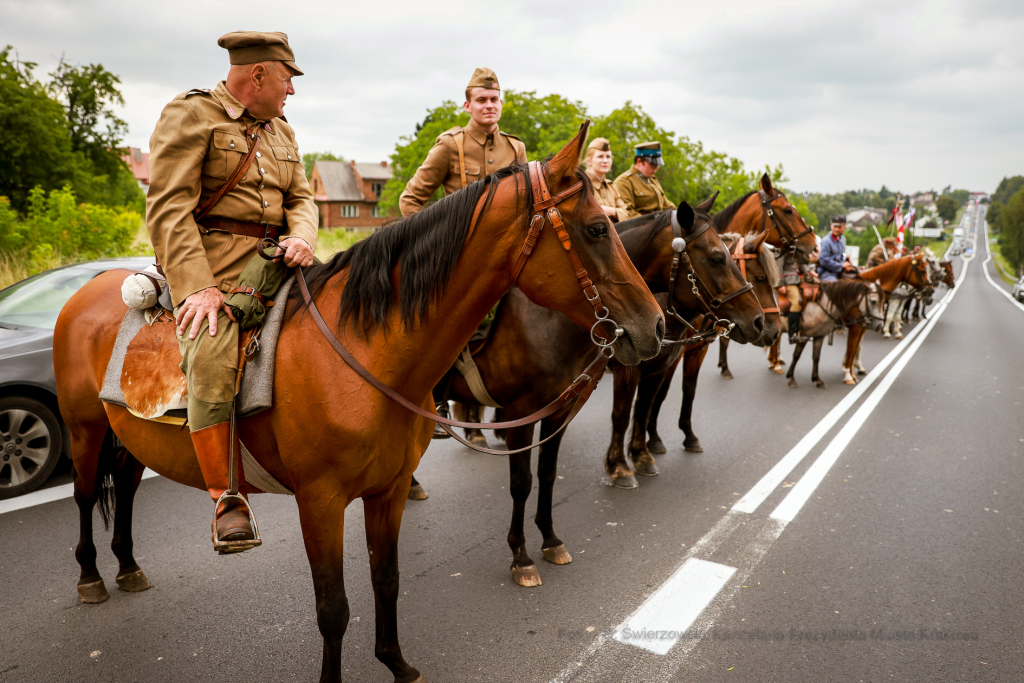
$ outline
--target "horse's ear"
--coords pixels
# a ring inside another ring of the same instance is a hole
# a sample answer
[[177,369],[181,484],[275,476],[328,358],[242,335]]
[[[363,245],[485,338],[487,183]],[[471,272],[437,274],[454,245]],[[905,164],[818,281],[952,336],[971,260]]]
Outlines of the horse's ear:
[[580,164],[583,156],[584,146],[589,132],[590,122],[588,118],[580,127],[575,137],[561,149],[558,153],[547,165],[547,174],[553,185],[557,185],[557,180],[573,175]]
[[745,253],[759,253],[762,246],[770,231],[766,230],[757,235],[745,244]]
[[719,191],[715,191],[713,195],[696,206],[695,209],[709,214],[714,205],[716,200],[720,193]]
[[680,205],[676,211],[676,219],[681,229],[684,234],[689,234],[693,227],[695,218],[695,212],[685,201],[681,201]]
[[767,173],[764,173],[760,180],[760,187],[767,195],[771,196],[775,193],[772,185],[771,180]]

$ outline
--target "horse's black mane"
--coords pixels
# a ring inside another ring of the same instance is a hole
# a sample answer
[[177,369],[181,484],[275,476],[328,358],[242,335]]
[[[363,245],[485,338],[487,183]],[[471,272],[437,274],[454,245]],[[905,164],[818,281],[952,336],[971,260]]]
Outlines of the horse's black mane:
[[644,252],[656,235],[671,222],[671,210],[665,210],[637,217],[618,223],[616,229],[627,253],[634,262],[637,255]]
[[[313,298],[335,275],[348,268],[348,277],[340,302],[340,324],[349,319],[364,331],[386,325],[395,304],[391,275],[396,266],[401,267],[397,301],[405,327],[411,327],[418,318],[422,321],[431,303],[438,300],[446,290],[462,250],[476,206],[486,190],[483,212],[492,200],[499,181],[510,176],[516,176],[517,203],[519,199],[519,175],[524,179],[526,207],[532,206],[533,198],[531,183],[526,182],[526,165],[517,164],[502,169],[446,197],[417,213],[388,223],[369,237],[338,253],[325,263],[312,266],[303,271]],[[304,308],[298,286],[291,289],[288,316]],[[591,186],[582,170],[575,175],[585,183],[584,192],[591,193]],[[584,202],[578,201],[574,218],[578,218]],[[528,211],[522,211],[527,227],[530,219]]]
[[755,190],[742,196],[720,211],[712,215],[711,218],[716,229],[720,232],[727,229],[738,211],[744,202],[757,191]]
[[821,285],[834,306],[845,315],[851,309],[859,304],[860,300],[869,286],[867,282],[854,279],[842,279],[834,282],[823,282]]

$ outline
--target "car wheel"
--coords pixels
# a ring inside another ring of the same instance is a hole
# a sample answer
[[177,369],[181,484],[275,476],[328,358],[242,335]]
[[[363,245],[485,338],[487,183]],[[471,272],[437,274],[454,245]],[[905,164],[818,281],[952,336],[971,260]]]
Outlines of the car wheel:
[[7,499],[35,490],[47,480],[59,461],[62,453],[62,431],[55,415],[46,405],[33,399],[20,397],[0,398],[0,499]]

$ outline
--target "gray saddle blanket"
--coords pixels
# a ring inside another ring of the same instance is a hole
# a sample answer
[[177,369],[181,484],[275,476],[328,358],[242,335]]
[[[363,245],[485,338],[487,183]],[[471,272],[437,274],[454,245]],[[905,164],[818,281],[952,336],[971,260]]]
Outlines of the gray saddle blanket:
[[[285,313],[287,297],[294,280],[292,276],[281,287],[274,298],[276,305],[268,310],[260,337],[260,349],[253,359],[246,363],[237,402],[239,416],[254,414],[271,406],[272,398],[276,348]],[[131,341],[146,322],[143,310],[129,308],[122,321],[106,371],[104,382],[99,398],[105,402],[126,407],[121,387],[121,378],[126,351]]]

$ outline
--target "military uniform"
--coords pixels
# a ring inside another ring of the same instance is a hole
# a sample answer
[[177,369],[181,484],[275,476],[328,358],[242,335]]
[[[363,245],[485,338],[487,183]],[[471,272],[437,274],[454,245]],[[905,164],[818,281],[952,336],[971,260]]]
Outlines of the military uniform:
[[[616,188],[626,206],[630,218],[666,209],[676,209],[675,205],[668,200],[659,182],[656,177],[649,178],[638,172],[634,166],[618,177],[614,182]],[[635,157],[646,158],[658,166],[663,165],[660,142],[650,142],[635,146]]]
[[[426,159],[408,183],[399,200],[399,206],[403,217],[422,210],[438,188],[443,186],[445,196],[500,169],[516,163],[527,163],[525,144],[519,138],[498,130],[492,133],[487,133],[471,120],[466,127],[455,127],[438,136]],[[488,69],[477,69],[467,88],[480,87],[499,90],[496,76]]]
[[[293,130],[283,117],[258,122],[222,81],[214,90],[193,90],[180,94],[165,107],[150,141],[151,184],[147,197],[147,228],[168,283],[176,312],[190,295],[214,287],[229,295],[226,300],[240,323],[233,323],[223,311],[218,314],[217,334],[211,338],[206,318],[194,339],[180,334],[181,368],[188,381],[188,421],[196,454],[215,507],[215,547],[225,553],[223,541],[240,542],[254,539],[247,506],[232,500],[218,501],[228,486],[229,427],[238,359],[238,339],[242,313],[251,325],[266,312],[260,296],[272,297],[286,275],[285,265],[261,259],[255,252],[260,236],[267,233],[302,239],[315,251],[319,216],[305,176]],[[221,37],[219,44],[229,50],[231,64],[242,65],[279,61],[301,76],[284,33],[235,32]],[[193,212],[224,187],[259,136],[261,143],[243,177],[198,220]],[[231,292],[237,285],[251,287],[259,296]],[[232,552],[254,547],[235,547]]]
[[625,221],[628,217],[627,208],[615,187],[606,177],[599,178],[589,166],[590,162],[591,150],[610,152],[610,145],[607,139],[598,137],[588,144],[587,161],[588,166],[586,170],[587,175],[590,180],[599,204],[604,207],[610,207],[616,210],[615,216],[610,217],[613,222]]

